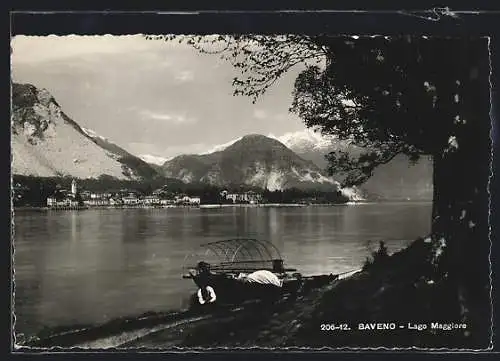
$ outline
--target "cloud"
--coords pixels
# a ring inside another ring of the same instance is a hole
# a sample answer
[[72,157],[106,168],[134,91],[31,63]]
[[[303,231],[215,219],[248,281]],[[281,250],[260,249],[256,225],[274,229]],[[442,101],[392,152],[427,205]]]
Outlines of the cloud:
[[175,80],[179,81],[180,82],[186,82],[193,81],[194,79],[194,75],[193,71],[185,70],[186,71],[182,71],[175,75]]
[[139,112],[142,118],[146,118],[156,120],[163,121],[174,124],[181,124],[194,123],[198,120],[194,117],[190,117],[184,114],[173,114],[156,112],[144,109]]
[[172,120],[172,116],[168,114],[166,114],[158,113],[147,110],[142,110],[141,113],[142,116],[148,118],[158,120],[165,120],[167,121]]
[[278,113],[273,115],[273,119],[277,121],[285,121],[290,119],[291,117],[292,116],[288,113]]
[[160,61],[157,65],[159,67],[168,68],[173,66],[172,62],[169,60],[164,60]]
[[261,109],[255,109],[253,112],[253,117],[257,119],[262,120],[266,119],[269,120],[277,121],[279,122],[288,120],[291,118],[291,114],[283,112],[279,113],[274,113]]
[[253,111],[253,116],[258,119],[264,119],[268,117],[268,116],[267,112],[261,109],[257,109]]
[[76,35],[60,36],[53,35],[45,36],[30,36],[18,35],[11,39],[12,55],[12,62],[37,63],[54,60],[58,60],[77,57],[100,54],[117,54],[135,52],[142,52],[156,49],[161,46],[161,42],[151,41],[145,39],[140,35],[112,36],[113,35],[93,36],[80,36]]

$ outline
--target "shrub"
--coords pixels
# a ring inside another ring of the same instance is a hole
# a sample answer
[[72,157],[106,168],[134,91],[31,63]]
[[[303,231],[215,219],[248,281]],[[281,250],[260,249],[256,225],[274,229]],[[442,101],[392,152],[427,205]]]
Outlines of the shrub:
[[385,264],[389,257],[387,248],[385,245],[384,241],[380,241],[379,246],[379,247],[376,251],[372,252],[371,257],[367,257],[365,261],[363,266],[363,270],[366,270],[371,268],[378,267]]

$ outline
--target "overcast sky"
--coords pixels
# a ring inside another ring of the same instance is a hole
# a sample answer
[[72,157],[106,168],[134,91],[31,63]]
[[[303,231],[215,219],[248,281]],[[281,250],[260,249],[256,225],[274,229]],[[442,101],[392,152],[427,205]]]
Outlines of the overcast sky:
[[28,83],[49,90],[61,106],[64,112],[83,127],[91,129],[137,155],[147,154],[165,157],[169,157],[184,153],[196,153],[206,151],[212,147],[249,133],[272,134],[277,135],[305,129],[303,123],[295,115],[288,113],[293,85],[298,69],[287,74],[254,105],[249,97],[233,97],[231,82],[236,73],[230,64],[213,55],[203,55],[188,46],[177,43],[147,40],[138,36],[58,36],[38,37],[16,36],[12,42],[12,77],[15,82]]

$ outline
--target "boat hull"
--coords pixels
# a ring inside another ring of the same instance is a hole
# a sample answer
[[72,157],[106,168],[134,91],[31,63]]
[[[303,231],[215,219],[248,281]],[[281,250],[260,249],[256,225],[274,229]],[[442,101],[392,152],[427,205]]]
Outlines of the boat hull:
[[[283,294],[296,292],[300,287],[300,279],[288,279],[284,281],[281,287],[270,284],[249,283],[224,275],[212,275],[200,281],[197,277],[192,278],[197,285],[206,284],[212,287],[216,293],[217,303],[222,304],[238,304],[250,300],[257,300],[272,301],[280,298]],[[195,294],[193,298],[193,303],[199,303]]]

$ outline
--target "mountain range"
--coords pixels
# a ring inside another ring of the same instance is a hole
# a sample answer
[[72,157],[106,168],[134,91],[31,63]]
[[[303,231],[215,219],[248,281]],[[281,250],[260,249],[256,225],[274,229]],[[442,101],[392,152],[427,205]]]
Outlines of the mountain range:
[[[187,183],[202,182],[220,186],[232,186],[245,185],[275,190],[293,187],[310,189],[339,190],[340,173],[331,178],[325,173],[326,162],[324,155],[331,151],[341,149],[356,154],[361,150],[348,143],[309,130],[287,133],[281,136],[252,134],[237,138],[214,147],[201,154],[180,155],[172,159],[144,155],[137,157],[106,138],[89,129],[82,127],[65,114],[57,102],[47,90],[39,89],[32,85],[13,83],[12,88],[12,134],[11,141],[13,174],[40,176],[70,176],[78,178],[97,178],[105,174],[118,179],[143,180],[159,178],[175,178]],[[404,156],[398,156],[391,162],[380,167],[362,187],[341,190],[353,200],[359,200],[365,197],[391,199],[430,199],[432,195],[432,162],[425,158],[412,167]]]
[[[374,170],[373,175],[358,188],[365,196],[371,199],[412,200],[432,200],[433,194],[432,178],[433,170],[433,163],[430,156],[422,156],[414,165],[404,154],[399,154],[386,164],[380,165]],[[325,170],[328,164],[325,155],[330,152],[340,150],[345,151],[354,156],[358,156],[364,149],[330,136],[324,136],[317,132],[308,129],[303,131],[291,132],[276,138],[302,158],[314,162],[320,169]],[[341,182],[342,174],[336,174],[335,179]]]
[[275,190],[293,187],[338,190],[339,184],[331,178],[325,176],[314,163],[301,158],[277,140],[260,135],[248,135],[221,150],[202,155],[183,155],[166,162],[161,166],[150,164],[128,152],[113,142],[90,129],[82,127],[63,112],[60,106],[51,94],[46,89],[39,89],[30,84],[21,84],[13,83],[12,88],[12,136],[11,141],[13,174],[44,177],[63,176],[70,176],[78,178],[96,178],[105,175],[118,179],[133,180],[146,180],[154,178],[176,178],[188,183],[207,183],[219,186],[232,186],[247,185]]
[[[373,175],[363,184],[357,188],[351,189],[357,197],[366,197],[371,199],[400,200],[431,200],[433,192],[432,181],[432,160],[428,157],[423,157],[413,165],[407,156],[401,154],[397,156],[388,163],[381,165],[375,169]],[[329,179],[326,175],[326,170],[328,163],[324,156],[330,152],[340,150],[349,152],[353,156],[359,155],[363,149],[330,136],[326,136],[309,129],[286,133],[280,136],[269,134],[267,138],[276,140],[294,153],[298,157],[315,165],[314,171]],[[213,146],[209,151],[194,155],[182,155],[169,160],[165,158],[142,155],[143,160],[147,159],[156,164],[157,169],[163,169],[164,173],[178,178],[195,179],[202,179],[205,175],[203,171],[212,158],[211,154],[218,154],[240,142],[244,137],[239,137],[225,143]],[[333,178],[337,181],[342,181],[343,174],[335,174]]]

